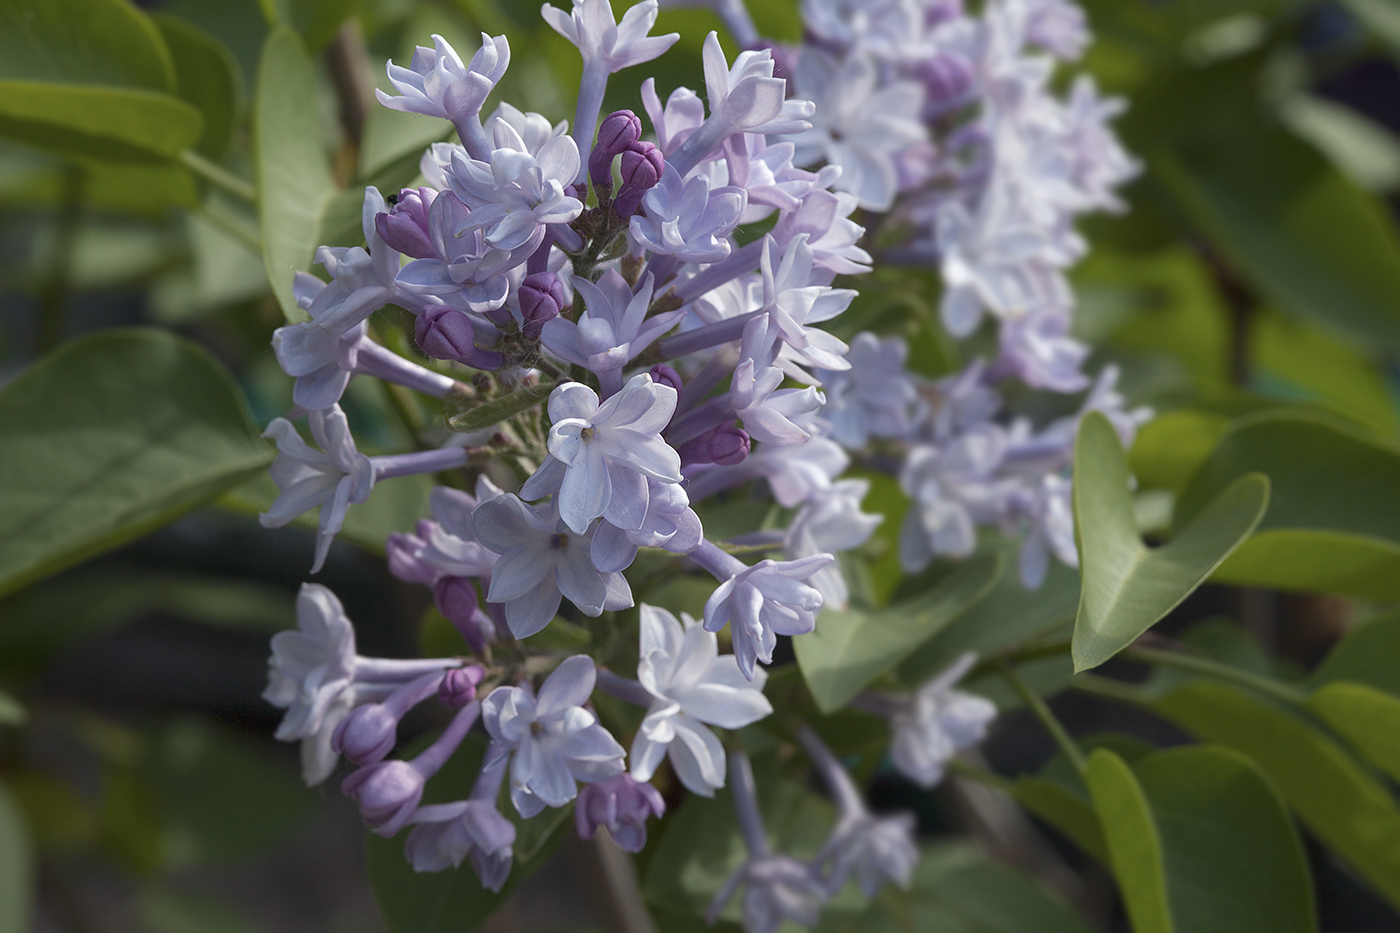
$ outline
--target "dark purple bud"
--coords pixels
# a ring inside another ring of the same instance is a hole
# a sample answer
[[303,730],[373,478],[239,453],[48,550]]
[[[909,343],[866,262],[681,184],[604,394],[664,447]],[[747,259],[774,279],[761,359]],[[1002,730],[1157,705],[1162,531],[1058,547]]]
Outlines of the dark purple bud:
[[644,190],[650,189],[658,182],[664,170],[665,162],[660,149],[650,142],[638,141],[629,146],[621,155],[621,178],[623,187]]
[[669,386],[679,393],[683,386],[682,379],[676,370],[667,364],[662,363],[654,365],[648,372],[654,384]]
[[485,670],[480,665],[467,665],[469,666],[448,671],[439,688],[439,700],[451,709],[461,709],[476,698],[476,688],[485,675]]
[[591,182],[596,187],[605,188],[612,186],[611,166],[614,158],[640,139],[641,123],[636,114],[629,110],[618,110],[606,117],[600,127],[596,143],[590,153],[588,162]]
[[713,429],[683,444],[678,448],[683,464],[693,464],[712,463],[728,466],[736,465],[743,462],[748,456],[751,444],[749,436],[743,429],[730,426],[722,426]]
[[490,619],[480,610],[475,586],[470,578],[455,576],[444,576],[434,584],[434,597],[437,608],[446,617],[474,650],[480,652],[494,637],[495,631]]
[[436,306],[426,309],[417,319],[415,329],[416,341],[420,349],[431,358],[445,360],[457,360],[470,355],[474,347],[474,330],[470,319],[465,312],[444,306]]
[[638,853],[645,847],[647,832],[646,822],[651,816],[660,817],[665,813],[665,803],[659,792],[649,783],[639,782],[625,773],[601,782],[585,785],[578,793],[575,814],[578,833],[583,839],[592,839],[599,827],[606,827],[615,842],[626,851]]
[[519,302],[523,321],[522,333],[529,339],[539,339],[544,324],[559,316],[565,302],[562,284],[554,273],[546,271],[529,275],[524,278],[518,291]]
[[437,255],[428,232],[428,212],[436,193],[432,188],[406,189],[401,190],[397,201],[389,211],[377,214],[375,218],[375,226],[380,238],[392,248],[414,258],[431,258]]

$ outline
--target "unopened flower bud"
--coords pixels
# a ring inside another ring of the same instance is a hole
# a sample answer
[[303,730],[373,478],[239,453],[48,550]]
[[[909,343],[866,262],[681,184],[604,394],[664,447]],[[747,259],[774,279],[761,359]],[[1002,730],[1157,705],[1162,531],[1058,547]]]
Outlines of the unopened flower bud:
[[713,429],[683,444],[678,448],[683,464],[691,464],[712,463],[727,466],[737,465],[746,459],[750,451],[751,443],[749,435],[742,429],[731,426],[721,426]]
[[589,155],[590,180],[595,187],[606,188],[612,186],[611,166],[614,158],[640,139],[641,123],[636,114],[629,110],[619,110],[604,119],[599,129],[596,143]]
[[562,283],[553,272],[545,271],[526,276],[522,282],[518,292],[520,308],[523,321],[522,332],[528,339],[539,339],[544,325],[559,316],[565,302]]
[[648,372],[654,384],[666,385],[678,392],[682,389],[683,383],[679,373],[672,367],[663,363],[654,365]]
[[415,328],[416,341],[420,349],[431,358],[445,360],[457,360],[471,355],[474,348],[474,330],[470,319],[464,312],[444,306],[436,306],[428,309],[418,316]]
[[452,709],[461,709],[476,698],[476,688],[485,675],[485,670],[480,665],[468,665],[468,666],[451,670],[446,673],[439,687],[438,696],[442,703]]
[[444,576],[434,584],[434,598],[438,609],[452,624],[473,649],[479,652],[494,638],[495,630],[490,618],[480,610],[475,586],[470,578],[457,576]]
[[651,784],[636,781],[630,774],[625,773],[601,782],[586,785],[578,794],[575,812],[577,832],[583,839],[592,839],[599,827],[605,827],[619,847],[629,852],[638,853],[645,847],[647,834],[646,821],[653,816],[659,818],[665,813],[665,803],[659,792]]
[[356,708],[338,724],[332,735],[331,748],[357,765],[369,765],[383,760],[392,749],[396,741],[397,718],[383,703],[369,703]]
[[623,187],[644,190],[650,189],[658,182],[664,170],[665,162],[660,149],[650,142],[638,141],[628,147],[621,155],[621,177]]
[[375,215],[375,226],[380,238],[390,247],[413,258],[432,258],[437,255],[428,232],[428,215],[431,204],[437,192],[431,188],[424,187],[416,189],[406,188],[401,191],[397,201],[389,211]]
[[421,799],[425,782],[424,776],[411,762],[390,759],[359,769],[347,777],[342,784],[342,792],[358,804],[366,824],[374,831],[386,837],[392,836],[405,825]]

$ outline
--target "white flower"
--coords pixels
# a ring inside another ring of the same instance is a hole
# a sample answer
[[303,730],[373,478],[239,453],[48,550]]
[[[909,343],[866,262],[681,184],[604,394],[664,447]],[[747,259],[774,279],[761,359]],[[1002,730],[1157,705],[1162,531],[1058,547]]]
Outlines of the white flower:
[[674,255],[683,263],[714,263],[730,255],[730,244],[726,238],[739,221],[747,202],[747,194],[743,188],[728,186],[711,189],[709,179],[700,173],[685,181],[674,168],[667,165],[660,180],[641,200],[646,209],[645,216],[638,215],[631,218],[629,230],[632,239],[654,254]]
[[924,90],[914,81],[896,80],[881,85],[875,61],[865,54],[854,54],[841,61],[816,48],[803,49],[793,77],[795,92],[817,103],[811,129],[793,138],[796,164],[811,166],[823,161],[843,169],[833,186],[856,195],[861,207],[881,212],[890,210],[900,186],[899,157],[910,148],[927,140],[927,132],[920,118]]
[[306,738],[322,731],[327,711],[353,683],[357,655],[354,628],[337,597],[326,587],[316,584],[303,584],[297,598],[297,629],[275,634],[271,641],[272,655],[269,660],[268,685],[262,696],[271,704],[287,711],[276,733],[278,740],[286,741]]
[[580,383],[568,383],[553,390],[547,406],[552,423],[548,440],[550,455],[565,467],[556,498],[561,518],[576,534],[582,534],[594,519],[602,516],[622,530],[640,529],[645,519],[649,500],[648,478],[667,484],[681,482],[679,454],[659,436],[674,412],[678,394],[671,387],[654,383],[647,373],[633,376],[622,390],[600,405],[596,393]]
[[[825,489],[814,492],[801,507],[791,522],[784,544],[784,554],[790,561],[822,553],[834,553],[853,549],[865,543],[883,520],[883,516],[861,512],[861,502],[869,491],[870,481],[862,479],[837,481]],[[841,609],[846,607],[849,593],[838,564],[834,562],[813,574],[808,582],[822,594],[825,606]]]
[[604,64],[611,73],[655,59],[669,49],[680,38],[678,33],[652,37],[647,34],[655,24],[658,13],[658,0],[646,0],[628,8],[620,24],[616,20],[609,0],[573,0],[573,9],[569,14],[549,4],[542,5],[541,15],[549,25],[579,49],[584,61]]
[[754,440],[776,444],[797,444],[808,440],[812,434],[802,425],[803,418],[820,410],[824,396],[813,387],[798,389],[779,389],[786,375],[781,369],[770,364],[778,328],[768,326],[768,316],[758,316],[745,325],[741,347],[741,361],[734,371],[728,395],[730,403],[743,423],[744,429]]
[[894,736],[891,748],[892,762],[900,772],[923,787],[932,787],[942,779],[946,762],[958,752],[977,744],[985,738],[987,727],[997,714],[996,706],[984,698],[952,689],[976,662],[976,656],[968,652],[904,701],[892,717]]
[[815,926],[820,916],[821,907],[827,896],[826,887],[811,866],[788,855],[752,855],[726,882],[712,902],[706,919],[711,925],[718,919],[720,912],[741,886],[745,889],[742,898],[742,914],[745,933],[775,933],[787,920],[805,927]]
[[915,817],[910,813],[881,818],[864,811],[844,815],[818,857],[818,864],[830,864],[829,890],[834,896],[853,872],[862,891],[869,898],[873,898],[885,882],[891,881],[907,889],[919,857],[918,848],[914,840]]
[[712,120],[718,120],[728,127],[730,133],[741,131],[760,134],[782,134],[800,132],[810,127],[815,106],[810,100],[786,99],[786,80],[773,76],[774,66],[771,48],[739,52],[732,67],[727,64],[716,33],[712,31],[706,37],[702,50],[708,104]]
[[726,760],[723,747],[705,723],[735,730],[768,716],[773,709],[761,692],[767,673],[757,670],[752,683],[745,679],[734,655],[718,656],[717,637],[683,613],[684,626],[668,611],[642,603],[639,681],[655,699],[640,727],[631,749],[631,775],[639,781],[649,781],[664,754],[668,756],[679,779],[690,791],[708,797],[725,782]]
[[583,706],[591,695],[597,674],[592,660],[583,654],[567,658],[544,682],[537,698],[528,685],[495,688],[482,704],[483,722],[493,741],[483,768],[489,768],[511,755],[510,798],[522,816],[530,818],[548,807],[562,807],[577,795],[576,779],[593,783],[623,773],[625,751]]
[[268,511],[258,517],[265,528],[281,527],[307,511],[319,508],[319,529],[312,573],[317,572],[323,564],[334,536],[342,527],[349,505],[363,503],[368,497],[374,483],[374,470],[369,458],[357,452],[346,418],[338,405],[308,413],[310,431],[320,450],[310,447],[287,418],[275,418],[262,435],[273,438],[280,451],[269,472],[279,490],[279,496]]
[[559,518],[554,504],[532,507],[510,493],[480,504],[474,511],[472,526],[477,540],[500,555],[494,567],[486,599],[505,606],[506,621],[516,638],[525,638],[543,629],[555,614],[564,595],[583,613],[596,617],[605,609],[630,608],[633,597],[622,573],[601,573],[595,569],[590,555],[595,528],[577,535]]
[[900,563],[909,574],[923,569],[936,554],[961,558],[971,553],[976,543],[976,523],[1000,519],[1007,499],[1015,489],[1015,482],[995,475],[1008,444],[1004,430],[990,423],[969,429],[941,445],[918,445],[911,449],[900,477],[901,486],[911,500],[911,508],[900,531]]

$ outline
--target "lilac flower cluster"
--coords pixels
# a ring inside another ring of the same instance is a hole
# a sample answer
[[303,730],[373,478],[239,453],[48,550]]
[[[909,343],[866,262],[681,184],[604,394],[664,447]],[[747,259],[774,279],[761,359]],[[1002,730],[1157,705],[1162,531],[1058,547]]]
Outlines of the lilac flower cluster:
[[[730,63],[713,32],[703,42],[704,93],[642,84],[641,111],[600,112],[610,75],[661,56],[679,36],[652,36],[659,0],[643,0],[617,20],[608,0],[574,0],[570,11],[544,6],[544,20],[579,50],[584,64],[572,126],[502,104],[483,119],[483,106],[511,62],[507,38],[486,36],[467,62],[441,37],[388,74],[398,95],[379,93],[384,106],[451,122],[461,144],[434,143],[420,160],[421,184],[387,196],[365,189],[362,248],[322,247],[315,255],[331,281],[297,272],[294,291],[307,319],[278,329],[272,344],[294,387],[295,410],[267,428],[280,450],[271,472],[280,494],[261,520],[271,528],[319,510],[315,573],[351,507],[365,502],[377,482],[414,474],[439,475],[428,517],[385,542],[392,574],[426,587],[474,656],[399,662],[356,655],[353,628],[331,591],[308,583],[298,601],[298,630],[276,637],[267,700],[287,710],[278,738],[302,741],[307,783],[324,782],[342,756],[357,768],[341,783],[373,831],[389,837],[408,827],[405,855],[419,872],[470,864],[485,886],[499,891],[511,873],[517,817],[572,805],[583,838],[604,827],[622,848],[639,852],[666,803],[652,783],[664,765],[688,792],[707,797],[731,782],[749,858],[716,898],[714,913],[741,887],[749,933],[815,920],[822,902],[853,877],[869,897],[884,883],[908,884],[917,856],[911,819],[872,816],[843,767],[809,728],[798,737],[840,810],[830,841],[810,863],[772,853],[761,827],[748,759],[723,737],[774,712],[763,690],[779,637],[812,633],[823,606],[845,607],[851,595],[833,555],[865,545],[882,519],[861,510],[869,481],[841,478],[855,455],[897,474],[913,505],[899,536],[906,569],[972,552],[979,524],[1023,535],[1021,574],[1028,587],[1044,579],[1049,555],[1075,562],[1067,476],[1078,415],[1040,429],[1004,413],[996,382],[1013,377],[1051,392],[1083,390],[1083,349],[1066,337],[1071,300],[1062,272],[1084,249],[1070,225],[1076,212],[1113,206],[1112,188],[1134,172],[1103,122],[1113,110],[1083,84],[1063,103],[1046,90],[1052,55],[1071,58],[1088,37],[1068,0],[990,0],[980,17],[965,16],[956,0],[811,0],[803,5],[809,40],[796,50],[761,43],[739,0],[713,4],[745,48]],[[910,232],[901,254],[943,268],[945,325],[963,336],[986,310],[1001,320],[1001,356],[935,383],[909,374],[903,341],[861,333],[849,345],[821,326],[844,313],[857,293],[833,283],[871,268],[858,211]],[[529,642],[560,615],[597,617],[637,605],[628,573],[643,549],[665,553],[717,581],[699,620],[641,603],[636,679]],[[931,787],[951,756],[981,740],[996,708],[953,687],[972,665],[966,658],[910,696],[863,695],[858,704],[891,720],[894,767]],[[359,452],[339,399],[358,373],[429,395],[476,426],[436,447],[372,458]],[[787,524],[725,541],[708,534],[695,505],[753,482],[780,506]],[[483,766],[466,800],[423,804],[424,787],[479,723],[488,740]],[[390,759],[404,715],[434,698],[452,714],[439,738],[411,760]],[[371,316],[390,305],[410,312],[423,366],[371,338]],[[601,722],[591,700],[597,690],[645,710],[628,749]],[[1126,438],[1144,415],[1126,412],[1106,369],[1082,408],[1108,412]],[[314,446],[289,421],[305,415]],[[493,426],[481,413],[512,411]]]

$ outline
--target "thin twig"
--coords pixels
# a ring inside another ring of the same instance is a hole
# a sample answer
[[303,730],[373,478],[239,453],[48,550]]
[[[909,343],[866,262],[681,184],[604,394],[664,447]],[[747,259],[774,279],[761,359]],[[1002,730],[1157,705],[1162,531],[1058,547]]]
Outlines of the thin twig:
[[1087,772],[1087,761],[1082,751],[1041,697],[1034,692],[1016,673],[1009,663],[1002,659],[999,663],[999,672],[1020,697],[1027,707],[1040,721],[1081,776]]
[[182,164],[200,178],[231,195],[251,204],[256,201],[256,190],[253,184],[192,150],[181,151],[179,158]]

